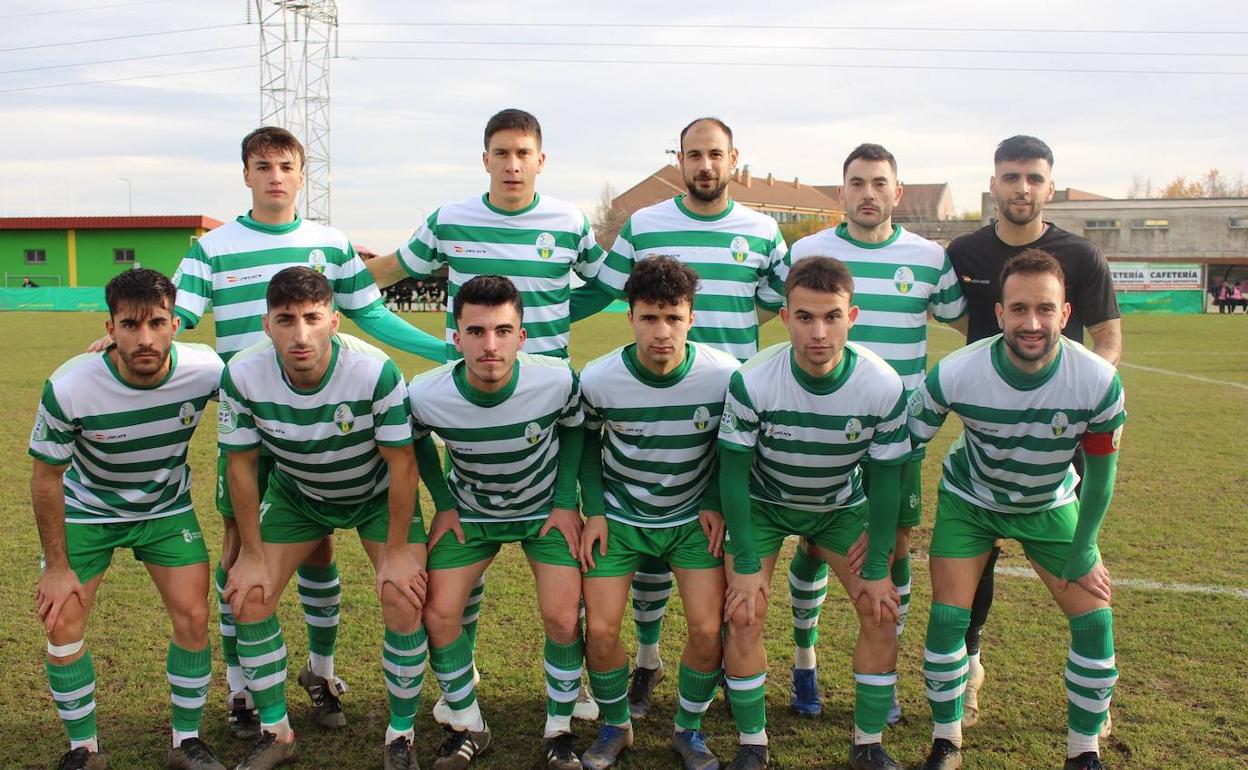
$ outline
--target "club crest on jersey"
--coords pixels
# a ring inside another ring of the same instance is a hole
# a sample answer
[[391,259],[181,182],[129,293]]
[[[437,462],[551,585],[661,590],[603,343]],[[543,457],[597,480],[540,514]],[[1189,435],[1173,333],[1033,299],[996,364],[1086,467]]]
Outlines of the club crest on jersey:
[[47,439],[48,433],[48,428],[42,414],[37,414],[36,419],[31,436],[31,441],[43,441]]
[[921,415],[924,407],[923,403],[923,399],[920,393],[916,390],[911,395],[907,402],[907,411],[909,415],[916,417]]
[[698,431],[704,431],[709,426],[710,416],[709,410],[704,406],[699,406],[695,411],[693,416],[695,427]]
[[322,249],[313,249],[308,256],[309,267],[319,273],[324,274],[326,269],[326,256]]
[[1065,413],[1060,411],[1054,414],[1050,422],[1052,432],[1055,437],[1061,437],[1069,427],[1069,420]]
[[544,260],[550,259],[554,255],[555,242],[555,238],[550,232],[543,232],[537,238],[535,242],[536,251],[539,257]]
[[336,425],[343,434],[349,433],[354,423],[354,415],[350,406],[346,403],[342,403],[334,410],[334,420]]
[[894,274],[893,281],[900,294],[908,294],[913,287],[915,280],[914,272],[908,267],[903,266],[898,268]]
[[179,421],[184,426],[190,426],[194,420],[195,416],[195,408],[193,404],[189,402],[184,402],[179,409]]
[[733,258],[737,262],[744,262],[749,252],[749,244],[746,238],[742,236],[735,236],[730,243],[730,248]]
[[736,430],[737,422],[737,417],[734,410],[731,406],[726,406],[722,414],[719,429],[721,434],[728,434],[732,433]]
[[219,404],[218,413],[218,434],[227,434],[232,432],[237,429],[238,425],[237,416],[228,400],[223,399]]
[[848,441],[852,442],[857,440],[862,434],[862,423],[856,418],[851,418],[846,422],[845,431],[845,436]]
[[531,445],[537,444],[541,437],[542,430],[539,424],[535,422],[529,422],[524,429],[524,435],[528,443]]

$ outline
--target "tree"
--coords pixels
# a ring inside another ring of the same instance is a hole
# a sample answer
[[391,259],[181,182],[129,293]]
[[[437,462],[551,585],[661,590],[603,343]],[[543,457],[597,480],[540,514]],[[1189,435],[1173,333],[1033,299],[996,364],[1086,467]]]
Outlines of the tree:
[[1189,180],[1183,175],[1178,175],[1162,188],[1154,190],[1151,180],[1138,176],[1134,177],[1127,194],[1127,198],[1150,198],[1155,196],[1162,198],[1213,198],[1248,197],[1248,185],[1242,172],[1237,175],[1234,181],[1230,181],[1218,168],[1211,168],[1197,179]]
[[603,187],[591,222],[598,245],[605,250],[609,250],[626,222],[630,214],[615,204],[616,193],[612,184],[608,181]]
[[786,243],[790,246],[801,238],[837,224],[832,218],[815,216],[798,219],[794,222],[783,223],[779,226]]

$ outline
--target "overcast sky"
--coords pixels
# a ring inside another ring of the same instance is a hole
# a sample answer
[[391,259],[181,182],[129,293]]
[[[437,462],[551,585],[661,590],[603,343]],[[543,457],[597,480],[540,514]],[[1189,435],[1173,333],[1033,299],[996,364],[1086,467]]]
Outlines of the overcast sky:
[[[591,210],[606,182],[622,192],[666,162],[680,128],[692,117],[711,113],[728,121],[753,175],[837,184],[843,157],[860,141],[879,141],[897,155],[903,182],[950,182],[958,210],[978,209],[996,141],[1018,132],[1039,135],[1055,149],[1055,183],[1122,197],[1137,174],[1158,184],[1216,166],[1232,177],[1248,172],[1248,17],[1242,0],[1199,2],[872,2],[719,2],[711,13],[657,0],[604,4],[542,0],[429,4],[381,0],[339,0],[339,57],[332,61],[333,223],[361,244],[389,252],[438,204],[484,191],[480,130],[493,111],[512,106],[528,109],[542,120],[548,161],[538,189]],[[131,179],[134,214],[204,214],[225,220],[247,209],[237,141],[259,121],[259,27],[245,24],[248,0],[50,0],[36,4],[0,0],[0,205],[5,215],[126,214]]]

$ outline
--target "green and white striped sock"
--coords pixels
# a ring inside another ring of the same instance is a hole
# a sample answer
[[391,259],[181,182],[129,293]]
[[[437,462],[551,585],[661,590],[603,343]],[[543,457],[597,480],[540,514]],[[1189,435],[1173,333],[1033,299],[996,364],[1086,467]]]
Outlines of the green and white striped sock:
[[45,663],[51,693],[59,715],[65,726],[72,748],[86,746],[93,751],[98,751],[95,703],[96,678],[91,654],[87,651],[82,657],[72,663],[61,665],[54,664],[49,661]]
[[790,563],[788,576],[795,650],[795,668],[812,669],[816,667],[815,647],[819,636],[818,625],[822,605],[826,599],[829,572],[827,564],[820,558],[811,556],[799,545]]
[[765,693],[766,671],[757,674],[741,677],[727,676],[728,694],[732,712],[739,732],[738,739],[741,744],[767,745],[765,701]]
[[212,656],[210,647],[206,646],[200,651],[190,651],[171,642],[167,655],[167,678],[171,689],[173,746],[177,747],[187,738],[198,737],[200,724],[211,677]]
[[461,618],[463,633],[467,638],[471,650],[475,652],[480,612],[485,590],[485,577],[483,573],[472,587],[467,598]]
[[1087,751],[1099,751],[1098,734],[1108,712],[1118,674],[1115,659],[1112,626],[1112,609],[1105,607],[1069,619],[1071,642],[1065,672],[1065,679],[1068,702],[1068,750],[1071,757]]
[[250,691],[259,714],[262,729],[280,725],[288,725],[285,687],[287,676],[287,652],[281,627],[274,614],[265,619],[254,623],[237,623],[239,660]]
[[485,728],[477,702],[474,679],[473,651],[465,634],[461,633],[453,642],[441,648],[429,645],[429,661],[442,694],[452,711],[451,724],[455,729],[479,731]]
[[854,675],[855,683],[855,699],[854,718],[855,734],[854,743],[858,745],[880,743],[896,685],[897,676],[895,671],[884,673],[861,673],[856,671]]
[[229,572],[218,562],[215,568],[214,579],[218,605],[222,655],[227,667],[227,686],[232,693],[246,690],[246,683],[238,659],[236,632],[236,620],[229,604],[225,601],[224,592]]
[[298,597],[303,609],[308,638],[309,658],[313,672],[327,679],[334,678],[333,660],[340,619],[341,589],[337,565],[335,561],[328,566],[300,565],[297,570],[296,580]]
[[547,697],[547,718],[543,737],[549,738],[571,731],[571,719],[579,692],[584,656],[583,639],[579,636],[573,642],[565,644],[556,643],[547,636],[544,647]]
[[933,738],[943,738],[961,746],[961,721],[963,713],[963,697],[967,680],[968,666],[965,637],[970,621],[970,609],[934,602],[930,613],[924,652],[924,673],[927,697],[933,714]]
[[389,730],[406,735],[411,738],[423,684],[428,649],[426,631],[423,626],[411,633],[402,633],[386,628],[384,638],[382,660],[383,671],[387,689],[390,711]]
[[682,662],[679,672],[678,693],[679,701],[675,721],[677,731],[700,730],[702,718],[713,700],[723,671],[718,668],[710,672],[700,672],[688,667]]
[[629,668],[627,664],[616,669],[600,672],[589,669],[588,676],[591,691],[600,708],[602,717],[606,724],[621,726],[630,724],[631,718],[627,698]]

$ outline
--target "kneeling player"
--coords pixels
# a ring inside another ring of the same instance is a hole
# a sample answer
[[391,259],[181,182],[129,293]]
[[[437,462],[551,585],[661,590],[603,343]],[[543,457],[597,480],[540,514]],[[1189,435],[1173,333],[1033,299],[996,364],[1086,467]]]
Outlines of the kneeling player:
[[[307,266],[283,269],[269,282],[264,327],[270,338],[233,356],[223,376],[218,430],[219,444],[228,454],[228,482],[242,544],[226,585],[226,598],[236,610],[239,657],[261,720],[261,737],[237,770],[267,770],[295,759],[296,745],[286,711],[287,656],[282,631],[274,612],[282,592],[300,563],[335,529],[355,528],[375,569],[385,628],[382,661],[390,702],[390,717],[385,739],[384,767],[388,770],[413,768],[413,725],[423,679],[427,644],[420,614],[425,594],[425,533],[416,511],[417,477],[403,379],[396,366],[377,348],[338,332],[338,318],[329,281]],[[262,446],[272,454],[276,464],[261,502],[258,491],[257,467]]]
[[114,343],[102,352],[79,355],[58,369],[46,383],[29,447],[34,463],[31,495],[44,556],[36,594],[37,610],[47,632],[47,674],[54,701],[70,737],[71,749],[57,765],[62,770],[102,770],[108,766],[96,736],[94,665],[90,653],[82,648],[85,628],[96,593],[116,548],[128,548],[144,563],[162,597],[174,629],[166,663],[173,707],[173,744],[166,761],[174,770],[225,770],[197,735],[212,667],[207,635],[208,556],[190,498],[191,477],[186,450],[208,400],[216,395],[223,364],[207,346],[173,342],[180,322],[173,312],[177,290],[168,278],[153,270],[141,269],[121,273],[104,288],[110,316],[105,325]]
[[[1007,261],[1001,275],[1002,299],[995,309],[1003,333],[972,344],[947,356],[929,373],[908,404],[909,428],[916,443],[930,441],[951,410],[963,420],[964,432],[944,460],[930,553],[933,602],[926,639],[924,673],[934,721],[932,746],[924,770],[950,770],[961,767],[961,723],[968,668],[965,638],[977,584],[997,538],[1016,538],[1069,621],[1071,641],[1065,675],[1068,704],[1068,770],[1100,770],[1098,733],[1106,716],[1117,677],[1113,647],[1109,576],[1096,547],[1097,532],[1112,497],[1121,427],[1125,419],[1123,390],[1114,366],[1061,334],[1071,312],[1065,296],[1063,271],[1054,257],[1038,249],[1028,249]],[[1075,491],[1079,478],[1070,462],[1081,444],[1086,454],[1086,474],[1078,497]]]
[[[573,750],[570,722],[580,686],[584,650],[578,614],[581,596],[578,554],[582,522],[576,510],[578,468],[584,436],[578,379],[566,362],[552,357],[518,353],[526,338],[520,293],[508,278],[482,274],[462,284],[454,299],[455,343],[463,359],[414,377],[408,392],[420,466],[438,511],[430,527],[430,600],[425,617],[430,639],[430,662],[451,712],[449,734],[434,763],[435,770],[461,770],[489,746],[490,733],[477,702],[473,648],[460,622],[469,594],[504,543],[521,543],[533,572],[545,634],[546,712],[544,760],[550,770],[579,770],[581,764]],[[435,433],[445,442],[450,458],[450,477],[443,477],[430,433]]]
[[[849,765],[857,770],[900,770],[882,747],[881,740],[896,681],[898,595],[888,576],[898,514],[900,466],[909,458],[902,382],[890,365],[864,347],[846,340],[859,311],[852,303],[853,281],[843,262],[813,255],[794,265],[786,280],[786,304],[780,313],[791,340],[758,353],[733,374],[720,426],[721,495],[727,527],[727,632],[724,657],[731,704],[742,744],[729,770],[754,770],[768,765],[764,694],[767,660],[762,638],[772,573],[784,537],[797,534],[814,544],[855,605],[861,625],[853,658],[856,686],[855,727]],[[851,571],[846,554],[865,528],[868,532],[868,551],[860,576]],[[864,496],[859,460],[869,458],[871,496]]]
[[625,285],[635,342],[587,364],[582,374],[582,397],[588,425],[580,479],[587,521],[582,536],[581,560],[585,568],[586,652],[591,687],[606,723],[581,760],[586,769],[601,770],[612,766],[633,738],[627,693],[629,661],[619,638],[632,575],[646,557],[670,564],[683,597],[689,635],[680,669],[679,704],[672,746],[690,770],[719,768],[700,732],[701,718],[712,700],[721,674],[721,634],[725,585],[722,563],[723,520],[720,512],[715,439],[729,380],[738,363],[731,355],[685,339],[694,319],[693,304],[698,274],[673,258],[659,255],[636,263]]

